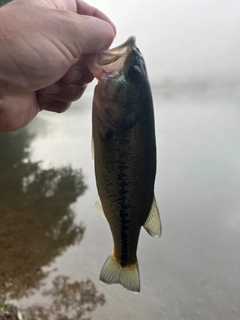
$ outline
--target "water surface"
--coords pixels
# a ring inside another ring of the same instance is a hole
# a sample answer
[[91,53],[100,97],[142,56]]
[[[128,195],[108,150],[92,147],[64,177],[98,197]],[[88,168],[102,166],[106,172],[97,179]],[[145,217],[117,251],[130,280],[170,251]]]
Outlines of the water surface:
[[98,281],[101,267],[112,249],[112,240],[108,223],[94,212],[93,205],[97,196],[91,151],[91,90],[66,113],[59,115],[43,111],[29,126],[14,133],[0,134],[0,168],[1,174],[0,197],[1,208],[0,239],[0,302],[12,301],[23,309],[28,319],[36,318],[42,320],[63,319],[137,319],[240,320],[240,195],[240,112],[239,105],[240,91],[227,88],[201,91],[186,89],[183,91],[154,91],[156,131],[158,155],[158,168],[155,191],[163,225],[163,236],[159,239],[152,238],[142,229],[138,251],[141,280],[141,293],[136,296],[118,285],[105,286]]

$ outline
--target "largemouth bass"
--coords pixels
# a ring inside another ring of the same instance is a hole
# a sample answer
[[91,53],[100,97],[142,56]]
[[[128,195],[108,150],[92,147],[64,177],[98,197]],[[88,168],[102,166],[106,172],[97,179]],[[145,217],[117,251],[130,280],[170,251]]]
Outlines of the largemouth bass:
[[154,186],[156,171],[156,148],[154,122],[154,115],[152,97],[145,64],[143,57],[136,45],[134,37],[130,37],[125,43],[118,47],[89,56],[85,56],[86,63],[93,74],[98,80],[93,99],[92,130],[96,181],[99,197],[96,207],[98,211],[104,214],[110,226],[114,243],[114,248],[112,253],[107,259],[102,269],[100,276],[101,281],[108,284],[118,283],[129,290],[136,292],[140,292],[140,281],[138,263],[136,254],[140,230],[142,225],[152,237],[157,237],[161,236],[161,225],[159,213],[154,195]]

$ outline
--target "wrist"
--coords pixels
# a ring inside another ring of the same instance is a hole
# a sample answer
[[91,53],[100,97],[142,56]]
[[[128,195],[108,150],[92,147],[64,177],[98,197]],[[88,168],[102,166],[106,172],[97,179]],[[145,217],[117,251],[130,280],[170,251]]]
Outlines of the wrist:
[[0,99],[2,94],[6,89],[7,71],[8,70],[6,70],[8,66],[8,61],[10,53],[7,48],[9,47],[10,30],[10,26],[9,17],[7,20],[5,9],[4,7],[0,7],[0,44],[1,42],[0,49],[0,71],[1,69],[0,76]]

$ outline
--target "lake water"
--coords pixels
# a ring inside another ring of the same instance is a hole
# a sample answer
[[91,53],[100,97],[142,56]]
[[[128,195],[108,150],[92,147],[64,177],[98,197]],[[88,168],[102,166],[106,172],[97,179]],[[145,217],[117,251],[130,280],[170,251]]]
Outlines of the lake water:
[[1,211],[0,232],[0,303],[13,302],[22,309],[27,319],[51,320],[56,319],[87,319],[108,320],[112,319],[211,320],[240,320],[240,116],[240,90],[227,88],[200,91],[186,89],[175,91],[154,91],[158,165],[155,191],[163,226],[163,236],[159,239],[153,239],[142,229],[139,242],[138,253],[141,281],[141,291],[138,296],[117,285],[108,286],[99,282],[99,273],[106,258],[112,250],[112,238],[108,224],[92,209],[97,196],[91,150],[91,110],[92,88],[67,112],[60,115],[43,111],[29,126],[14,133],[0,134],[0,170],[1,176],[0,195]]

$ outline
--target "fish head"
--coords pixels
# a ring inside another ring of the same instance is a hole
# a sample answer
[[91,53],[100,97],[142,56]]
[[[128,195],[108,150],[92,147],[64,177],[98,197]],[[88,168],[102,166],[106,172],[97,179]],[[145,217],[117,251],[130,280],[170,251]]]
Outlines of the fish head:
[[143,90],[148,82],[148,78],[144,60],[142,54],[136,46],[135,37],[132,36],[123,44],[115,48],[104,51],[101,51],[93,55],[85,56],[85,61],[91,72],[98,80],[98,90],[103,99],[107,100],[107,101],[123,105],[135,104],[139,102],[140,98],[144,94]]
[[93,55],[85,56],[84,61],[94,76],[98,79],[98,83],[95,89],[93,103],[93,123],[97,118],[101,129],[101,137],[105,137],[107,131],[112,130],[117,134],[122,133],[135,126],[152,106],[152,97],[145,64],[143,56],[136,46],[135,37],[130,37],[125,43],[115,48],[99,52]]

